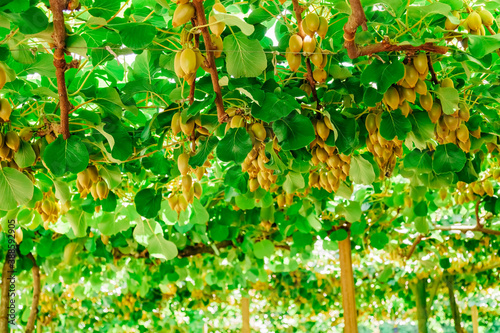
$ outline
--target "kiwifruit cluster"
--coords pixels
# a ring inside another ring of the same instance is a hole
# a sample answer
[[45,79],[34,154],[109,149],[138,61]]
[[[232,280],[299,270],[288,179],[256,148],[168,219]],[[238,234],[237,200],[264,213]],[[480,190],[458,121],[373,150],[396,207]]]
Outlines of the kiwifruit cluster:
[[[174,135],[178,135],[179,133],[183,133],[186,137],[192,139],[195,144],[199,144],[199,138],[203,136],[208,136],[210,133],[208,129],[202,126],[201,120],[200,116],[192,117],[185,121],[182,120],[181,114],[182,113],[178,112],[173,115],[171,122],[171,127]],[[193,146],[194,151],[195,146]]]
[[290,36],[288,47],[286,50],[286,56],[290,69],[295,72],[299,69],[302,59],[302,55],[309,58],[316,68],[313,72],[313,77],[315,81],[322,83],[326,81],[327,73],[324,69],[328,60],[327,55],[318,44],[316,38],[316,33],[321,39],[325,38],[328,28],[328,22],[324,17],[320,16],[313,12],[308,14],[301,23],[303,31],[307,35],[303,38],[298,34],[294,34]]
[[381,170],[380,177],[382,179],[391,175],[396,163],[396,157],[402,158],[403,148],[402,146],[403,142],[396,137],[391,140],[386,140],[379,132],[382,112],[376,113],[373,112],[368,114],[365,121],[365,125],[369,135],[366,141],[368,150],[373,154],[376,162]]
[[471,34],[476,35],[485,35],[485,27],[487,29],[491,27],[495,21],[495,20],[491,12],[483,8],[476,10],[470,10],[467,14],[466,12],[467,18],[462,19],[460,11],[453,11],[452,13],[460,22],[459,24],[455,24],[448,18],[446,19],[445,24],[445,30],[456,30],[460,25]]
[[[197,181],[193,180],[191,173],[193,171],[189,165],[189,154],[185,153],[181,153],[178,157],[177,164],[179,170],[182,176],[181,179],[180,189],[176,188],[168,198],[168,202],[172,210],[176,211],[179,215],[180,211],[185,211],[190,203],[193,203],[194,197],[200,199],[202,192],[201,184]],[[197,167],[193,172],[200,181],[205,173],[205,167]],[[209,166],[211,162],[207,161],[205,165]]]
[[[256,191],[259,187],[259,186],[268,191],[272,188],[273,189],[277,179],[277,175],[274,174],[274,170],[269,169],[264,165],[269,162],[269,158],[266,155],[264,142],[268,136],[264,123],[253,120],[253,123],[249,122],[241,115],[230,108],[228,108],[226,112],[230,115],[232,115],[231,119],[226,126],[226,131],[230,128],[237,128],[244,127],[249,134],[253,144],[253,147],[246,157],[241,166],[243,172],[247,172],[249,175],[248,189],[252,192]],[[274,149],[279,149],[278,145],[273,143]]]
[[319,168],[309,174],[309,186],[320,189],[321,187],[329,192],[335,192],[338,190],[341,181],[345,181],[349,174],[350,168],[350,156],[342,154],[339,154],[336,147],[327,145],[325,142],[330,134],[330,131],[334,129],[333,125],[328,117],[325,117],[321,119],[313,119],[313,125],[316,133],[316,137],[310,145],[312,157],[311,161],[314,166],[324,166],[324,168]]
[[89,193],[91,194],[94,200],[102,200],[106,199],[108,195],[110,190],[105,180],[101,179],[103,178],[99,176],[96,166],[90,165],[84,170],[77,174],[77,179],[76,183],[78,191],[82,198],[86,198]]
[[[480,197],[484,196],[485,194],[491,197],[494,195],[494,191],[493,184],[489,178],[484,178],[486,179],[476,181],[468,184],[462,181],[459,181],[456,186],[456,190],[453,196],[456,204],[462,205],[465,203],[475,201]],[[446,189],[441,189],[439,194],[441,199],[446,198],[445,193]]]
[[[480,136],[480,128],[474,131],[469,131],[468,127],[464,124],[470,119],[470,112],[468,107],[463,102],[459,103],[459,109],[450,115],[443,114],[440,102],[438,101],[433,102],[431,98],[431,105],[428,111],[431,121],[436,124],[435,131],[436,139],[440,144],[453,143],[460,147],[463,151],[468,152],[470,151],[471,143],[469,134],[479,138]],[[453,81],[448,78],[441,80],[440,87],[454,87]]]
[[430,99],[432,105],[432,98],[427,89],[427,86],[424,80],[427,76],[429,71],[427,59],[425,53],[419,53],[411,59],[411,63],[405,64],[405,75],[397,84],[388,88],[383,97],[383,102],[388,110],[400,109],[403,115],[408,116],[412,111],[410,104],[415,104],[417,94],[420,94],[420,101],[424,103],[423,109],[427,109],[427,105],[426,102]]
[[175,72],[179,79],[185,79],[188,84],[192,85],[196,77],[196,72],[199,67],[204,67],[205,58],[198,49],[189,46],[176,53],[174,60],[174,68]]
[[35,209],[41,216],[44,223],[44,228],[48,230],[49,223],[56,223],[62,210],[66,212],[69,210],[70,204],[69,199],[62,208],[61,206],[51,190],[43,194],[43,199],[35,204]]

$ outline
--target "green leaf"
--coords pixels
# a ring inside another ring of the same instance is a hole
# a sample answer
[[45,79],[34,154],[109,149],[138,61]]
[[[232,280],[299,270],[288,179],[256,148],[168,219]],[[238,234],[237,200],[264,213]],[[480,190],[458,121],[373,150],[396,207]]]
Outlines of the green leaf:
[[87,44],[85,40],[82,36],[78,35],[71,35],[66,38],[66,48],[67,48],[69,52],[77,54],[83,57],[87,57]]
[[442,107],[443,113],[450,115],[454,113],[458,109],[459,95],[457,89],[450,87],[440,87],[435,90],[435,94],[439,99]]
[[241,164],[244,160],[253,147],[250,136],[243,126],[238,128],[233,128],[229,129],[223,139],[219,143],[216,150],[216,153],[219,159],[225,162],[233,161],[239,164]]
[[368,66],[364,70],[361,76],[361,81],[364,86],[369,87],[373,84],[375,84],[378,92],[382,94],[386,92],[389,87],[403,78],[405,73],[404,65],[401,61],[397,60],[393,62],[386,62],[384,63],[379,60],[375,60]]
[[[331,132],[329,136],[325,142],[331,146],[336,146],[339,152],[339,153],[350,154],[353,149],[357,146],[359,142],[358,133],[358,126],[356,120],[353,118],[347,118],[337,114],[333,111],[330,111],[330,118],[333,125],[336,131]],[[335,137],[335,133],[339,134]]]
[[215,13],[215,11],[213,15],[219,22],[223,22],[230,26],[237,26],[244,34],[248,36],[252,34],[253,33],[255,29],[253,25],[249,24],[238,17],[236,16],[224,13]]
[[439,263],[442,269],[447,269],[451,267],[451,262],[449,258],[444,258],[440,259]]
[[120,185],[122,175],[118,166],[108,165],[102,165],[99,170],[99,175],[106,180],[107,183],[110,189],[113,189]]
[[351,180],[357,184],[371,185],[375,180],[375,174],[374,169],[372,164],[365,159],[360,155],[353,155],[351,158],[349,177]]
[[336,230],[330,234],[330,239],[334,241],[342,241],[348,238],[348,234],[346,230],[342,229],[338,229],[340,230]]
[[19,32],[23,34],[35,34],[41,32],[47,28],[48,24],[48,18],[46,14],[39,8],[33,6],[26,11],[19,14],[12,14],[10,17],[15,24],[19,27]]
[[429,232],[429,224],[428,224],[426,216],[417,216],[414,221],[415,229],[420,233],[425,235],[426,234]]
[[194,168],[201,166],[204,164],[208,156],[212,151],[218,144],[219,142],[218,138],[213,135],[207,138],[200,137],[200,143],[197,148],[194,156],[189,157],[189,165]]
[[21,139],[21,143],[19,149],[14,155],[14,159],[17,165],[21,168],[25,168],[30,166],[33,165],[36,159],[36,155],[30,143],[27,142]]
[[265,98],[261,106],[260,107],[257,103],[253,103],[252,108],[252,115],[256,118],[262,120],[266,122],[272,122],[282,118],[289,115],[293,110],[300,110],[300,105],[295,98],[288,94],[280,93],[266,93]]
[[89,10],[89,12],[92,16],[104,18],[104,19],[109,20],[116,13],[117,13],[120,8],[120,6],[121,2],[117,0],[95,0]]
[[67,212],[66,216],[69,222],[75,236],[79,238],[81,237],[85,237],[86,235],[87,224],[85,216],[85,212],[82,210],[79,211],[75,209],[71,209],[71,210]]
[[145,23],[139,23],[131,22],[123,25],[119,25],[118,29],[124,45],[133,49],[142,49],[148,46],[153,40],[156,34],[156,29],[153,25]]
[[265,257],[270,257],[273,253],[274,255],[275,248],[273,243],[269,240],[265,239],[253,245],[253,249],[255,257],[262,259]]
[[178,256],[178,252],[177,248],[173,242],[166,240],[163,236],[158,234],[154,234],[148,241],[148,245],[147,248],[151,256],[151,257],[166,260],[171,260]]
[[379,250],[382,250],[389,241],[389,240],[388,236],[384,233],[383,232],[379,232],[371,235],[370,239],[371,245],[375,248]]
[[496,34],[492,36],[486,36],[472,35],[468,34],[469,45],[468,49],[472,56],[479,59],[484,57],[484,56],[492,53],[500,48],[500,35]]
[[315,138],[315,132],[311,121],[306,117],[294,111],[288,116],[273,123],[273,129],[283,150],[295,150],[309,145]]
[[61,180],[56,179],[53,181],[55,188],[55,194],[56,198],[60,201],[60,205],[65,203],[69,200],[71,200],[71,194],[70,189],[68,183],[65,182]]
[[400,141],[405,139],[407,134],[411,131],[412,128],[410,120],[403,115],[402,114],[400,109],[389,112],[383,112],[381,121],[380,126],[380,133],[383,138],[387,140],[391,140],[397,137]]
[[258,40],[250,40],[241,32],[236,33],[225,37],[223,43],[223,49],[226,54],[227,73],[235,78],[244,77],[257,77],[267,68],[267,60],[263,48]]
[[34,190],[33,184],[29,178],[18,170],[8,167],[0,168],[0,210],[7,211],[14,209],[21,205],[27,204],[33,196]]
[[466,162],[466,158],[465,154],[459,147],[452,143],[450,143],[443,145],[439,145],[437,146],[433,156],[432,167],[437,174],[441,174],[449,172],[456,172],[460,171],[464,167]]
[[335,210],[337,214],[345,216],[345,219],[349,222],[353,223],[359,221],[361,218],[361,203],[357,201],[348,201],[348,205],[338,205]]
[[73,135],[66,140],[63,139],[62,135],[59,135],[57,139],[46,147],[43,154],[43,159],[45,164],[54,175],[59,177],[64,175],[67,171],[75,174],[84,170],[87,168],[89,161],[89,154],[85,145],[81,142],[79,137]]
[[265,5],[268,3],[261,3],[260,6],[264,7],[262,8],[260,7],[255,9],[251,11],[250,15],[246,18],[246,21],[250,24],[254,25],[260,23],[270,20],[275,16],[279,15],[279,10],[278,6],[271,5],[267,6]]
[[354,235],[359,235],[363,234],[367,226],[367,223],[364,221],[360,221],[362,222],[355,222],[351,224],[351,234]]
[[140,191],[135,195],[134,201],[136,208],[137,212],[142,216],[146,218],[153,218],[157,216],[159,211],[161,207],[162,195],[161,191],[158,192],[151,188],[147,188]]
[[411,169],[415,170],[419,173],[428,173],[432,171],[432,161],[431,157],[427,151],[422,152],[417,150],[413,150],[404,157],[404,167],[407,169]]
[[283,188],[287,194],[298,192],[296,191],[305,187],[305,182],[303,177],[301,173],[294,172],[290,172],[285,176],[285,181],[283,185]]

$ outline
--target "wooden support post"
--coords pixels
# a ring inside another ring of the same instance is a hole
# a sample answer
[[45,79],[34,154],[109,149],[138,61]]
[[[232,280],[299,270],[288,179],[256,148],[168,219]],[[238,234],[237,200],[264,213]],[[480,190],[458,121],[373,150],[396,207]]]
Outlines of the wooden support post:
[[355,299],[355,293],[352,263],[352,254],[351,247],[350,232],[348,232],[348,238],[339,242],[340,263],[341,271],[341,285],[342,299],[344,314],[344,333],[358,333],[357,317],[357,313]]
[[251,332],[250,327],[250,317],[249,304],[250,302],[248,297],[242,297],[241,302],[242,322],[242,328],[241,332],[244,333],[249,333]]
[[2,280],[1,284],[2,288],[1,294],[0,313],[0,333],[9,333],[9,311],[10,299],[9,290],[11,283],[11,279],[13,271],[10,266],[10,261],[16,259],[11,257],[13,254],[10,250],[6,251],[6,255],[2,272]]
[[478,309],[476,305],[474,305],[473,307],[472,305],[471,311],[473,327],[473,333],[477,333],[479,332],[478,317]]
[[428,333],[427,325],[427,321],[428,317],[427,313],[426,296],[426,281],[423,279],[419,279],[416,286],[416,296],[415,294],[416,300],[417,311],[418,327],[418,333]]

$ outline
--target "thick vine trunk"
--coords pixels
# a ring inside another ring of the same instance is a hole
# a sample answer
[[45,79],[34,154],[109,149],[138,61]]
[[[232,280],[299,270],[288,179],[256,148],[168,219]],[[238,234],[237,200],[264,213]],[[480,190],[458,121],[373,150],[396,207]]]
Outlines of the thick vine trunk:
[[241,332],[244,333],[250,333],[250,322],[249,303],[249,298],[245,297],[242,297],[241,301],[242,321],[242,328]]
[[427,312],[426,297],[426,282],[423,278],[417,281],[416,289],[416,293],[415,298],[416,296],[417,315],[418,323],[418,333],[428,333],[427,324],[428,316]]
[[345,325],[344,330],[345,333],[358,333],[357,318],[357,313],[355,299],[355,294],[353,273],[352,264],[352,254],[351,250],[350,231],[348,238],[342,241],[339,241],[340,265],[341,269],[341,285],[342,299],[344,314],[344,321]]
[[9,323],[9,311],[10,299],[9,290],[13,271],[10,266],[11,256],[12,255],[11,251],[7,251],[3,268],[2,273],[2,287],[0,309],[0,333],[8,333],[9,329],[8,327]]
[[40,272],[39,267],[36,262],[36,260],[30,252],[27,256],[33,263],[32,271],[33,279],[33,296],[31,309],[27,325],[25,331],[26,333],[30,333],[34,332],[35,324],[38,312],[38,307],[40,295]]
[[476,305],[474,305],[473,307],[472,305],[471,311],[473,327],[473,333],[477,333],[479,332],[478,317],[478,309]]
[[449,274],[446,278],[446,284],[448,289],[450,301],[450,307],[451,309],[454,322],[455,329],[457,333],[463,333],[463,330],[461,326],[461,315],[457,305],[454,293],[454,276]]

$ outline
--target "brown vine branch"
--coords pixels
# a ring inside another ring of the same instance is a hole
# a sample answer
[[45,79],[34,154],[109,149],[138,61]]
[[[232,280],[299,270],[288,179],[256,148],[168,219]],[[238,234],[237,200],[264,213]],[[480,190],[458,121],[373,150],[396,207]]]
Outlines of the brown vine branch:
[[436,73],[434,69],[430,54],[428,53],[427,52],[427,57],[428,67],[431,74],[431,78],[433,82],[435,85],[439,84]]
[[[313,77],[310,59],[309,60],[309,56],[306,60],[306,66],[307,72],[306,79],[310,86],[312,91],[313,97],[316,103],[316,108],[319,110],[321,107],[317,94],[316,87],[316,83]],[[304,9],[299,5],[298,0],[292,0],[293,8],[295,13],[298,29],[298,34],[303,40],[306,35],[303,30],[302,23],[302,13]]]
[[479,215],[479,206],[482,201],[480,198],[475,205],[475,209],[476,225],[473,226],[469,225],[462,225],[440,226],[435,226],[435,228],[439,230],[450,231],[460,231],[465,234],[467,231],[476,231],[488,234],[496,235],[500,235],[500,230],[496,230],[485,228],[483,224],[481,223],[481,219]]
[[[191,106],[194,102],[194,96],[196,84],[196,81],[195,78],[190,86],[190,92],[188,97],[189,103]],[[197,49],[199,48],[199,34],[195,34],[194,37],[195,42],[194,46],[196,50]],[[198,25],[196,23],[196,19],[192,17],[191,22],[193,26],[194,26]]]
[[431,52],[445,54],[448,50],[448,48],[443,46],[438,46],[431,43],[426,43],[418,46],[406,45],[396,45],[384,40],[382,42],[360,47],[355,41],[356,32],[360,25],[365,32],[367,29],[367,20],[360,0],[349,0],[351,8],[351,14],[349,17],[347,22],[344,27],[344,47],[346,48],[349,58],[354,59],[361,56],[374,54],[380,52],[403,51],[413,52],[421,50]]
[[61,131],[65,140],[70,137],[68,116],[70,109],[73,107],[68,98],[65,76],[65,72],[67,68],[67,64],[65,58],[65,50],[66,30],[63,10],[66,9],[66,0],[49,0],[50,4],[50,8],[53,14],[53,21],[54,31],[52,36],[55,47],[53,63],[56,69],[56,74],[61,114]]
[[210,72],[214,91],[216,95],[215,102],[217,109],[217,114],[219,123],[225,123],[228,119],[228,115],[225,113],[222,96],[222,92],[221,88],[219,84],[219,80],[217,70],[215,63],[214,52],[212,52],[215,48],[211,41],[210,34],[208,30],[206,17],[203,4],[203,0],[194,0],[193,2],[196,12],[196,22],[200,27],[205,45],[207,62],[207,66]]
[[30,252],[27,256],[33,263],[32,271],[33,279],[33,296],[31,309],[26,328],[25,333],[29,333],[33,332],[38,312],[38,307],[40,295],[40,271],[39,267],[36,262],[36,260]]
[[457,333],[462,333],[463,331],[462,327],[461,326],[461,316],[460,311],[457,305],[455,296],[454,291],[454,276],[452,275],[448,275],[445,277],[445,281],[448,289],[450,305],[451,310],[454,323],[455,329]]
[[2,287],[0,309],[0,333],[8,333],[9,329],[8,327],[9,323],[9,314],[8,316],[10,302],[9,291],[13,270],[10,263],[13,260],[15,260],[15,253],[13,258],[12,250],[6,251],[6,255],[2,272],[2,281],[1,283]]
[[418,244],[422,241],[423,237],[421,234],[419,234],[413,243],[406,257],[407,260],[410,259],[416,248]]

